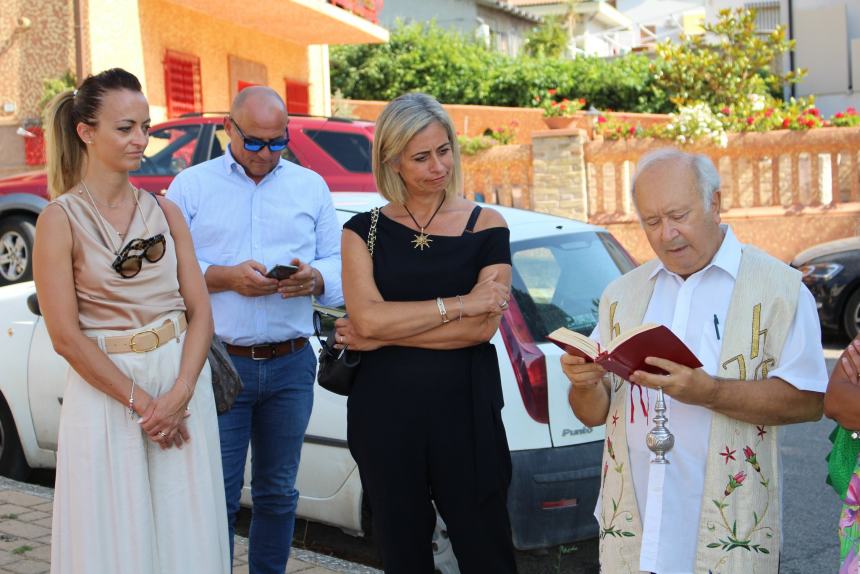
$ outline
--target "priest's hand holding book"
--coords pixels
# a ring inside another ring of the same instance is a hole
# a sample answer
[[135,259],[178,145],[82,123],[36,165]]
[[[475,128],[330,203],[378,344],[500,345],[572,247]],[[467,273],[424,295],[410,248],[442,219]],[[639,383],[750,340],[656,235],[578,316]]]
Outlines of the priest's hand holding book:
[[701,363],[685,344],[667,328],[661,325],[646,324],[616,337],[604,348],[584,335],[562,328],[550,333],[547,338],[565,350],[566,354],[561,360],[563,370],[573,385],[571,392],[581,389],[596,388],[605,373],[609,371],[630,382],[655,389],[662,387],[667,394],[678,400],[691,404],[708,405],[717,383],[701,369]]

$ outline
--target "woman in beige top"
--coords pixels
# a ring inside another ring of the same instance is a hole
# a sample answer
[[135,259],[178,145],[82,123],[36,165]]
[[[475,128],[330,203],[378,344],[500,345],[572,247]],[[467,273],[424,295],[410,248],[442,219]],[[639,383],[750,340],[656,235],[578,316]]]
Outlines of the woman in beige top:
[[40,305],[54,348],[71,366],[65,391],[59,433],[53,522],[51,573],[229,573],[229,551],[217,423],[209,369],[205,362],[213,328],[208,295],[184,219],[175,204],[132,187],[128,172],[140,167],[148,140],[149,108],[137,79],[125,70],[113,69],[87,78],[77,91],[60,94],[50,105],[47,143],[49,182],[53,200],[39,217],[34,255],[34,273]]

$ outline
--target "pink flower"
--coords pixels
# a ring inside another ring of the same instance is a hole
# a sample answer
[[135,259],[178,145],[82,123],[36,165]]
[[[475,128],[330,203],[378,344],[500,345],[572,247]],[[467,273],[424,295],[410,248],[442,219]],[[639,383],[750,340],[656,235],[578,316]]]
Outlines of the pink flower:
[[848,106],[850,107],[846,108],[845,113],[848,115],[857,115],[857,110],[852,106]]
[[635,126],[630,126],[628,131],[630,135],[635,135],[636,131],[636,130]]
[[747,125],[752,125],[755,121],[756,120],[752,117],[747,117],[746,120]]
[[729,475],[729,481],[724,491],[724,495],[728,496],[737,488],[741,486],[747,477],[746,473],[744,471],[740,471],[733,476]]
[[842,563],[838,574],[852,574],[858,572],[858,567],[860,567],[860,554],[858,554],[856,548],[851,548]]
[[852,475],[847,491],[842,512],[840,516],[839,528],[847,528],[858,523],[858,512],[860,509],[860,476]]
[[749,446],[745,446],[743,450],[745,459],[748,463],[752,465],[755,470],[760,473],[761,471],[760,465],[757,461],[757,455]]
[[730,108],[726,107],[723,107],[720,111],[722,114],[727,116],[730,115]]
[[840,119],[844,117],[844,114],[841,112],[837,112],[834,117],[838,119]]
[[774,109],[772,108],[767,108],[764,113],[765,117],[770,117],[773,115],[774,111]]
[[782,126],[784,128],[789,128],[791,124],[791,120],[789,118],[785,118],[783,121]]
[[598,116],[597,121],[600,124],[606,123],[607,121],[607,120],[604,116],[600,115],[602,116]]
[[805,112],[816,117],[818,117],[821,115],[820,114],[819,110],[813,107],[814,108],[810,108]]
[[546,91],[550,96],[554,96],[557,92],[557,89],[550,89]]

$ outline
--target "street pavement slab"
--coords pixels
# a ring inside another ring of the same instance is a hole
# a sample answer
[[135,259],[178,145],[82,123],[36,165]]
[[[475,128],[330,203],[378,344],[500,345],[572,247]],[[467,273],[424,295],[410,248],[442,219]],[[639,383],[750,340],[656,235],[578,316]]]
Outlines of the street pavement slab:
[[[0,476],[0,574],[48,574],[50,570],[50,554],[53,489],[19,482]],[[317,574],[382,574],[379,570],[351,562],[301,549],[293,548],[286,573]],[[248,552],[248,540],[238,535],[235,539],[233,574],[248,574],[247,556]]]

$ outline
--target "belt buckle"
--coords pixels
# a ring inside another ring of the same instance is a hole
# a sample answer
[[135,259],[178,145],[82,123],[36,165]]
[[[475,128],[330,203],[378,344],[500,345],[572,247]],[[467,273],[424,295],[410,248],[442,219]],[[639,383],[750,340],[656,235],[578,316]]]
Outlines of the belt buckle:
[[[136,353],[145,353],[154,350],[160,346],[160,337],[158,333],[155,329],[150,329],[141,331],[132,335],[130,343],[131,350]],[[135,340],[137,336],[142,335],[148,333],[152,333],[155,337],[155,343],[152,347],[145,349],[137,349],[136,347]]]
[[[274,355],[273,346],[269,344],[270,345],[259,345],[251,347],[251,356],[252,360],[258,361],[271,359]],[[270,356],[265,356],[257,357],[256,352],[258,348],[268,348]]]

